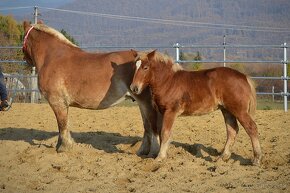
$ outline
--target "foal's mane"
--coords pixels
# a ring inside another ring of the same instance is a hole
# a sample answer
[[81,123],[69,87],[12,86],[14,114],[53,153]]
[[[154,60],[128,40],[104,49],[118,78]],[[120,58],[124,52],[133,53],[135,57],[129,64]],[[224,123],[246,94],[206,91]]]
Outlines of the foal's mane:
[[[159,52],[156,51],[152,60],[153,60],[157,63],[162,63],[162,65],[164,65],[168,67],[171,67],[174,72],[181,70],[183,70],[182,66],[180,64],[176,63],[175,62],[173,58],[165,54],[163,54]],[[145,52],[147,51],[143,52],[138,52],[139,58],[142,60],[146,59],[149,52]]]
[[63,34],[56,30],[43,24],[33,24],[34,29],[47,33],[55,37],[64,43],[65,43],[74,47],[78,47],[77,46],[67,39]]

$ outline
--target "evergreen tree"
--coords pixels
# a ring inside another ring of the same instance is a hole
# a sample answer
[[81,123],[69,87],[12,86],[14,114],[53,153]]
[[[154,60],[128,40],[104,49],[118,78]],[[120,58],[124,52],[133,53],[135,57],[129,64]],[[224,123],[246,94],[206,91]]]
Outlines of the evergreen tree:
[[63,29],[60,31],[68,40],[70,40],[73,44],[78,45],[78,44],[74,38],[70,35]]
[[[198,62],[192,64],[192,69],[195,70],[200,70],[202,65],[202,63]],[[193,59],[196,61],[201,61],[202,59],[201,55],[199,51],[197,51],[196,55]]]
[[[202,58],[200,52],[195,53],[197,54],[191,53],[185,53],[181,51],[180,50],[179,59],[182,61],[188,60],[201,61]],[[188,68],[190,70],[200,70],[202,66],[202,63],[198,62],[188,62],[190,63],[186,63],[186,68]]]

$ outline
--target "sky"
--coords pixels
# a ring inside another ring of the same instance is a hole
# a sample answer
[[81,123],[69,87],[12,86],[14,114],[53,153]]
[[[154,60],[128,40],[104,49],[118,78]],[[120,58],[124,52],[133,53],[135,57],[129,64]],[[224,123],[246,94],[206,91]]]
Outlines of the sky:
[[[56,8],[68,3],[75,1],[73,0],[1,0],[0,3],[0,14],[7,15],[13,15],[18,16],[33,12],[32,11],[33,7],[34,6],[40,6],[45,7]],[[10,9],[13,8],[15,9]]]

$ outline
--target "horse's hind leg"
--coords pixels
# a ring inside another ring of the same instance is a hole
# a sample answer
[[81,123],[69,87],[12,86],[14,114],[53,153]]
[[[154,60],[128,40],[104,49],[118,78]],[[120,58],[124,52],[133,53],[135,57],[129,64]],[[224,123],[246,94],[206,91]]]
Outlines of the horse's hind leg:
[[239,130],[239,128],[237,122],[236,117],[227,110],[225,109],[221,109],[225,121],[227,133],[227,140],[225,145],[221,156],[220,157],[225,161],[226,161],[230,158],[231,154],[231,148],[233,145],[235,141],[237,134]]
[[241,124],[245,129],[251,140],[254,153],[253,165],[260,165],[261,157],[262,159],[262,154],[260,144],[258,137],[258,131],[256,123],[253,120],[250,115],[246,112],[247,113],[241,113],[237,118]]
[[57,121],[59,132],[59,136],[56,148],[57,152],[63,152],[67,151],[72,148],[73,143],[73,139],[72,139],[67,127],[68,123],[68,107],[64,104],[51,104],[50,102],[51,107],[53,110],[55,114]]

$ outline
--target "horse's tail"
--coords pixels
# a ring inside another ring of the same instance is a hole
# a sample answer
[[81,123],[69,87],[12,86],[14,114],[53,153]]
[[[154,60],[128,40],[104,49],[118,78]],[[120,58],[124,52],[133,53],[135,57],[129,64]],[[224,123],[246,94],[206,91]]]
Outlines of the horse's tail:
[[247,81],[250,87],[251,91],[249,106],[248,112],[253,116],[255,113],[257,105],[256,97],[256,93],[255,84],[253,80],[249,77],[247,75]]

